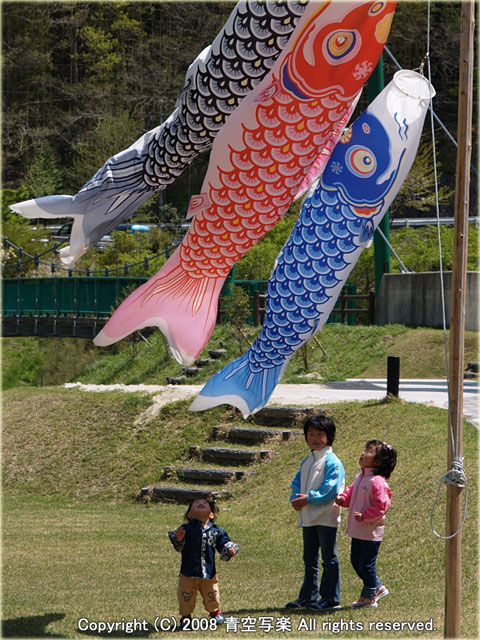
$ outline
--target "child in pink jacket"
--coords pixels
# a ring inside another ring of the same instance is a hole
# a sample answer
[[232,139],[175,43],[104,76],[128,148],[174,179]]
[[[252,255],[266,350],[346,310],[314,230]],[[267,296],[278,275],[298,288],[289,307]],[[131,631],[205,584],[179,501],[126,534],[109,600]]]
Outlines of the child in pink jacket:
[[352,537],[351,550],[351,563],[364,585],[359,600],[351,604],[352,608],[377,607],[378,600],[389,594],[388,590],[376,576],[376,562],[384,531],[385,515],[391,505],[391,491],[386,481],[390,476],[396,465],[397,453],[390,445],[379,440],[374,439],[368,441],[359,459],[359,464],[362,470],[356,477],[353,483],[342,493],[338,495],[335,501],[340,506],[349,508],[348,522],[346,532]]

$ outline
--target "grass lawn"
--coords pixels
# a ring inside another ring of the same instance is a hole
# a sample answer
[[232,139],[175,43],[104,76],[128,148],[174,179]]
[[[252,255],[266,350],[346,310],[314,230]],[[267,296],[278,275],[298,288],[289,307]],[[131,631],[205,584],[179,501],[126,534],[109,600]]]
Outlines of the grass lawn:
[[[201,414],[189,414],[186,402],[168,406],[138,434],[132,424],[149,401],[136,394],[93,394],[55,389],[15,389],[5,393],[3,451],[3,637],[164,637],[170,632],[156,632],[152,624],[177,616],[176,586],[180,559],[165,535],[183,521],[184,505],[136,502],[131,497],[147,478],[159,483],[162,464],[183,463],[189,444],[207,443],[212,424],[228,423],[232,412],[226,407]],[[223,610],[231,624],[215,631],[214,637],[241,637],[249,632],[255,637],[307,638],[322,635],[353,638],[443,637],[444,579],[444,544],[430,530],[430,512],[441,476],[446,470],[447,414],[445,410],[398,402],[373,402],[335,404],[325,408],[338,425],[334,448],[346,467],[347,483],[354,480],[359,455],[367,438],[376,437],[389,441],[399,451],[399,462],[389,482],[394,494],[379,558],[378,573],[391,592],[375,609],[354,612],[347,605],[358,598],[362,586],[349,563],[350,540],[345,534],[345,510],[338,541],[342,579],[342,609],[328,614],[286,610],[282,606],[297,595],[303,575],[301,534],[296,525],[296,515],[289,504],[290,483],[301,459],[309,454],[302,436],[277,445],[281,454],[258,466],[256,475],[241,483],[228,486],[234,497],[221,503],[218,522],[240,546],[240,553],[228,563],[217,561]],[[462,638],[478,636],[478,430],[466,423],[464,431],[465,469],[469,480],[467,520],[463,532]],[[94,626],[82,632],[77,626],[82,617],[92,622],[120,622],[120,631],[99,633]],[[445,489],[441,492],[441,503],[435,514],[436,529],[443,531]],[[134,619],[147,625],[132,635],[125,625]],[[385,630],[381,624],[404,623],[404,629]],[[194,632],[194,636],[213,637],[212,630]],[[203,607],[198,600],[195,614],[203,618]]]

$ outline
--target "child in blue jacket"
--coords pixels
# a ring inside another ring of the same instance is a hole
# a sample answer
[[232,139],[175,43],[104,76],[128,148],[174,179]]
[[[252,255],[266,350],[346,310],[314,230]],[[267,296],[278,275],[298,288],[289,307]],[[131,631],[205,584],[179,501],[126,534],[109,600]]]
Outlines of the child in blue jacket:
[[[297,599],[286,604],[286,608],[306,607],[313,610],[327,610],[339,608],[340,596],[340,578],[336,542],[338,526],[340,522],[340,507],[334,502],[337,495],[343,491],[345,474],[343,465],[332,449],[332,444],[335,438],[335,423],[329,418],[320,414],[308,419],[304,425],[304,435],[312,454],[303,460],[291,484],[292,490],[290,498],[292,506],[298,513],[298,526],[302,527],[303,541],[304,579]],[[321,550],[323,573],[319,586],[319,554]]]

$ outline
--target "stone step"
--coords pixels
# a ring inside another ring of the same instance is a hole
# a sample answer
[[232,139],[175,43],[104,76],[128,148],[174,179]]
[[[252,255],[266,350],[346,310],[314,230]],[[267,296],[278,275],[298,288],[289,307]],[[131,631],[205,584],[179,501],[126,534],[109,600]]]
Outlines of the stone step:
[[[237,470],[218,468],[207,468],[179,467],[167,466],[165,469],[165,477],[170,478],[177,477],[186,480],[209,482],[223,483],[245,479],[247,472],[243,470]],[[248,475],[253,474],[250,471]]]
[[287,430],[270,428],[242,427],[231,427],[213,426],[213,437],[215,440],[224,439],[228,439],[229,441],[254,442],[264,441],[268,439],[289,440],[292,436],[303,435],[303,431],[295,430]]
[[231,497],[231,493],[224,490],[220,491],[206,487],[198,488],[176,487],[167,487],[142,487],[140,494],[140,499],[146,501],[150,500],[155,501],[161,501],[181,503],[188,503],[195,499],[204,498],[216,501],[216,500],[227,499]]
[[266,426],[286,427],[299,426],[309,417],[319,413],[324,414],[323,410],[317,408],[309,407],[270,406],[263,408],[248,419],[259,425]]
[[178,377],[171,377],[167,376],[167,380],[168,384],[174,384],[172,385],[179,384],[184,384],[186,380],[187,379],[185,375],[182,375]]
[[267,450],[252,450],[216,447],[211,447],[189,446],[189,453],[190,457],[200,457],[201,459],[232,464],[248,464],[257,462],[271,458],[274,452]]
[[226,349],[221,348],[219,349],[209,350],[208,353],[211,359],[218,359],[222,357],[226,354]]
[[211,350],[208,350],[208,355],[209,353],[210,358],[215,359],[221,358],[222,356],[226,354],[226,350],[224,347],[224,343],[220,339],[219,344],[219,348]]

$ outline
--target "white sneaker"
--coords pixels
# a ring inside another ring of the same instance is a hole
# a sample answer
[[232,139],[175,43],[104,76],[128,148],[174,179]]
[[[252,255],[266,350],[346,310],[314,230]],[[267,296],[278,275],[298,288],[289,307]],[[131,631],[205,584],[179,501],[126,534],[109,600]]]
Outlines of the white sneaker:
[[389,590],[382,584],[377,590],[375,596],[375,600],[377,601],[381,598],[388,595],[389,594]]
[[351,608],[355,609],[362,608],[376,608],[378,605],[375,598],[371,599],[363,597],[360,597],[359,600],[351,604]]

